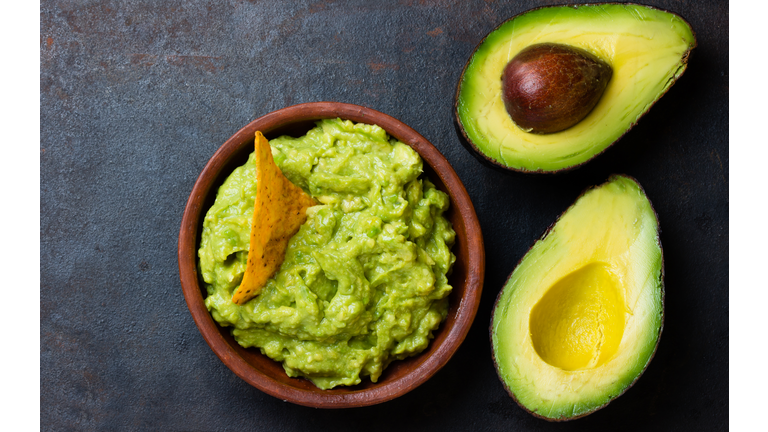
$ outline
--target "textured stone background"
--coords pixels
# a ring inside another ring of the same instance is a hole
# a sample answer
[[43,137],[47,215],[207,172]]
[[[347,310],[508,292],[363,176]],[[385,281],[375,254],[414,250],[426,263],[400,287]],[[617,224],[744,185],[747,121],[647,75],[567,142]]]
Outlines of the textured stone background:
[[[522,1],[277,2],[273,1],[42,1],[40,34],[41,172],[41,426],[42,430],[266,430],[443,430],[725,430],[728,419],[728,1],[648,1],[685,17],[696,31],[699,45],[684,77],[617,146],[576,172],[558,176],[525,176],[497,172],[480,165],[459,143],[452,124],[451,105],[457,80],[465,61],[481,38],[505,19],[544,2]],[[176,258],[177,236],[184,204],[195,180],[209,157],[229,136],[252,119],[290,104],[326,100],[361,104],[397,117],[431,140],[453,165],[473,198],[485,235],[487,270],[482,303],[466,341],[448,365],[420,388],[394,401],[363,409],[323,411],[297,406],[272,398],[240,380],[216,358],[196,329],[181,294]],[[633,175],[644,186],[660,217],[666,262],[666,322],[657,355],[638,384],[606,408],[581,420],[559,425],[539,420],[522,411],[504,391],[491,362],[488,328],[492,304],[506,276],[536,238],[587,186],[602,183],[613,171]]]

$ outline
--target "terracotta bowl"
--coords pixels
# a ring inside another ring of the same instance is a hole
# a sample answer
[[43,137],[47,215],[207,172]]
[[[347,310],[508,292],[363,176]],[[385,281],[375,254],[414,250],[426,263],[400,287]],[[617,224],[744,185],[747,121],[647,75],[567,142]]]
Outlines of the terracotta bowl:
[[[427,380],[448,362],[466,336],[475,316],[481,296],[485,265],[484,247],[479,223],[473,206],[463,184],[447,161],[433,145],[411,128],[394,118],[374,110],[355,105],[329,102],[319,102],[296,105],[270,113],[251,122],[226,141],[209,161],[196,181],[185,208],[180,229],[178,255],[181,285],[190,312],[203,337],[223,363],[249,384],[279,399],[306,406],[321,408],[361,407],[384,402],[405,394]],[[457,257],[450,278],[453,289],[449,299],[450,307],[447,318],[435,332],[427,350],[414,357],[391,363],[375,384],[365,376],[361,384],[351,387],[338,387],[331,390],[320,390],[306,379],[287,377],[281,364],[261,354],[258,349],[245,349],[238,345],[226,328],[221,327],[214,321],[204,305],[205,290],[198,272],[197,254],[204,215],[213,203],[218,188],[233,169],[243,164],[252,151],[255,131],[260,130],[269,139],[284,135],[300,137],[313,127],[316,120],[337,117],[363,123],[379,125],[392,136],[414,148],[425,161],[424,172],[437,187],[450,195],[451,206],[447,216],[457,234],[453,252]]]

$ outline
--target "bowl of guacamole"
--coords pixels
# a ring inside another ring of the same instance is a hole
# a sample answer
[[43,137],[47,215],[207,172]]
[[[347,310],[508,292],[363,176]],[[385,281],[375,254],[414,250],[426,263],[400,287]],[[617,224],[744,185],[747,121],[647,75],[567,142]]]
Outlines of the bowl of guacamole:
[[[211,349],[238,376],[271,396],[302,405],[326,408],[364,406],[384,402],[406,393],[427,380],[448,361],[466,336],[479,304],[484,272],[484,253],[479,224],[466,190],[449,163],[431,143],[405,124],[378,111],[351,104],[320,102],[287,107],[254,120],[225,142],[206,165],[193,188],[183,216],[179,240],[179,261],[182,289],[194,320]],[[318,204],[307,209],[307,219],[288,244],[284,261],[259,295],[242,305],[232,303],[232,294],[241,282],[245,270],[255,193],[254,132],[261,131],[269,141],[275,163],[292,183],[306,191]]]

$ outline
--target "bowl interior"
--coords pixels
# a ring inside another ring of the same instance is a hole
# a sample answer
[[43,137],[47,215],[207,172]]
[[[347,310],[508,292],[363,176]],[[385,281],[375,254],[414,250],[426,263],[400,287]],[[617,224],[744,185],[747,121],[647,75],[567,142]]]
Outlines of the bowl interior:
[[[479,304],[484,270],[484,255],[479,225],[474,210],[464,187],[444,157],[423,137],[399,121],[382,113],[354,105],[331,103],[300,104],[274,112],[252,122],[229,139],[210,160],[194,187],[183,218],[179,246],[179,262],[183,290],[190,310],[203,336],[222,361],[239,376],[256,387],[278,398],[303,405],[325,408],[335,408],[370,405],[386,401],[409,391],[425,381],[445,364],[466,336]],[[441,190],[451,196],[451,208],[445,213],[457,234],[452,251],[457,257],[448,281],[454,286],[449,298],[449,309],[447,318],[434,333],[434,337],[425,351],[408,359],[392,362],[384,371],[376,384],[365,377],[360,385],[321,390],[305,379],[287,377],[281,364],[261,354],[259,350],[242,348],[230,334],[230,330],[215,323],[203,304],[206,292],[197,268],[197,254],[204,215],[212,205],[219,187],[235,168],[245,163],[253,148],[254,132],[260,129],[269,140],[284,135],[300,137],[312,128],[319,119],[337,117],[381,126],[392,136],[413,147],[424,160],[424,174]]]

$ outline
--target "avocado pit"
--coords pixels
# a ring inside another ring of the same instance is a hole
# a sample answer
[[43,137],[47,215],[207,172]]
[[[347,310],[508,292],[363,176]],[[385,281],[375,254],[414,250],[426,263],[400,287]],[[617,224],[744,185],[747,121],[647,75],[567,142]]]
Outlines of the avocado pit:
[[502,74],[502,98],[506,109],[513,121],[522,129],[528,132],[539,134],[555,133],[569,128],[581,121],[596,105],[605,91],[612,75],[612,68],[605,61],[582,49],[567,45],[551,43],[543,43],[529,46],[518,53],[505,67]]

